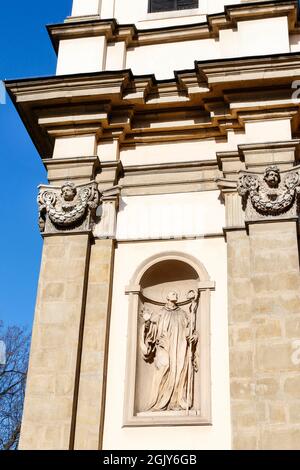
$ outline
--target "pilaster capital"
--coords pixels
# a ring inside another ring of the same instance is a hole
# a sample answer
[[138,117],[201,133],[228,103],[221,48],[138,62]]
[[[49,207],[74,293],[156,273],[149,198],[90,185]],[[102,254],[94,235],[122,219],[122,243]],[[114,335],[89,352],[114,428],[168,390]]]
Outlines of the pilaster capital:
[[119,199],[121,192],[122,187],[117,185],[105,190],[101,194],[101,204],[97,213],[98,217],[98,221],[94,228],[93,233],[96,238],[105,239],[109,238],[114,240],[116,236],[117,222],[117,213],[119,206]]
[[224,198],[225,194],[238,192],[237,191],[237,181],[224,178],[216,178],[215,182],[216,181],[218,188],[221,192],[222,197]]
[[99,188],[102,193],[106,193],[106,191],[109,191],[118,184],[119,179],[122,174],[123,170],[122,162],[119,160],[114,160],[110,161],[101,161],[100,170],[97,174],[96,178]]
[[244,144],[237,146],[241,161],[245,161],[245,169],[253,171],[259,171],[269,165],[277,165],[280,170],[288,169],[294,166],[299,159],[300,140],[294,138],[293,140],[273,142],[271,142]]
[[300,189],[300,165],[289,170],[280,170],[277,165],[272,165],[265,168],[264,172],[257,173],[249,171],[240,171],[237,187],[238,192],[242,199],[243,208],[245,212],[245,218],[246,222],[252,222],[266,220],[293,218],[297,217],[298,205]]
[[92,229],[96,219],[96,211],[100,201],[100,196],[98,191],[96,182],[94,181],[88,183],[76,185],[70,181],[66,181],[60,186],[40,185],[38,198],[39,214],[39,224],[40,230],[43,234],[70,233],[88,231]]
[[224,178],[218,178],[216,181],[218,187],[221,193],[221,201],[225,204],[226,226],[224,228],[225,234],[227,230],[244,229],[245,218],[244,220],[244,213],[242,209],[242,203],[237,191],[237,181]]
[[48,173],[48,179],[51,184],[59,185],[66,181],[66,180],[78,183],[84,183],[95,179],[96,175],[100,168],[99,156],[81,156],[83,157],[56,158],[44,159],[43,162]]

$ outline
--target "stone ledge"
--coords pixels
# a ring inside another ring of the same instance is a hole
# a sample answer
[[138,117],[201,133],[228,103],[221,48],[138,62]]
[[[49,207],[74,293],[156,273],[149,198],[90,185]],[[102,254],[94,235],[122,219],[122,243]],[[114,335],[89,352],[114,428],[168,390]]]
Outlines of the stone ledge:
[[267,2],[262,2],[232,5],[225,6],[224,11],[218,14],[206,15],[208,21],[196,24],[179,25],[147,29],[137,29],[134,24],[120,24],[114,19],[101,19],[97,16],[69,17],[65,23],[48,25],[47,29],[54,48],[57,54],[60,40],[96,36],[105,36],[109,42],[125,41],[128,47],[137,47],[142,45],[159,44],[169,42],[177,42],[207,38],[218,38],[220,29],[226,29],[235,28],[238,22],[248,20],[268,18],[276,16],[288,16],[290,32],[296,31],[297,27],[298,4],[296,0],[275,0]]

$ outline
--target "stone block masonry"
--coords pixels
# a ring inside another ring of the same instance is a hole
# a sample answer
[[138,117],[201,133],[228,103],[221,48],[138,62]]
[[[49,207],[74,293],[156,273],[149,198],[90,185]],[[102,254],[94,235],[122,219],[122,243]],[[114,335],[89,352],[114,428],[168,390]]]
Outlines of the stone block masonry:
[[299,334],[300,310],[300,283],[297,228],[296,221],[280,220],[249,224],[249,236],[244,229],[227,233],[229,270],[230,353],[233,444],[234,449],[300,449],[300,338]]
[[74,424],[74,398],[76,393],[78,369],[87,283],[87,273],[90,249],[89,234],[58,235],[45,238],[40,276],[32,341],[31,352],[20,444],[20,449],[42,450],[47,449],[65,450],[70,448]]

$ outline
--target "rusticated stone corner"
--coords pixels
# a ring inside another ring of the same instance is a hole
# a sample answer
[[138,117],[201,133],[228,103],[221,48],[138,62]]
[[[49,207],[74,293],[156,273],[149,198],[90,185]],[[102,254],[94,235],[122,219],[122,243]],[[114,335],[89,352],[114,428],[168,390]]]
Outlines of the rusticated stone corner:
[[243,207],[245,211],[245,215],[246,221],[253,221],[268,218],[296,217],[300,190],[300,165],[290,170],[280,171],[277,166],[268,166],[263,173],[256,173],[248,171],[240,171],[237,188],[240,195],[243,199]]
[[55,186],[49,186],[43,185],[39,186],[38,204],[39,206],[39,225],[41,233],[48,234],[62,232],[71,232],[91,230],[95,222],[96,210],[100,203],[100,197],[96,182],[90,182],[87,184],[82,184],[76,185],[72,182],[67,181],[59,187]]

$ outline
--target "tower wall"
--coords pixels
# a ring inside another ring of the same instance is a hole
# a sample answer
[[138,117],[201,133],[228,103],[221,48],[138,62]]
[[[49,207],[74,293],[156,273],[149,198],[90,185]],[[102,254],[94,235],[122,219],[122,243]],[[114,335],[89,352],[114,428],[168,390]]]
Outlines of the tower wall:
[[[57,76],[6,82],[7,88],[42,157],[48,172],[49,185],[39,187],[39,220],[44,243],[20,446],[24,449],[160,449],[254,449],[299,448],[299,261],[298,244],[300,171],[299,166],[299,98],[293,94],[300,72],[298,2],[293,0],[261,2],[201,2],[198,11],[147,13],[147,1],[74,1],[72,15],[62,24],[47,27],[58,55]],[[176,311],[187,333],[175,352],[156,334],[168,309]],[[167,393],[157,371],[168,359],[171,371],[181,367],[182,381],[172,383],[174,391],[164,407],[153,409],[145,403]],[[146,343],[152,330],[154,341]]]

